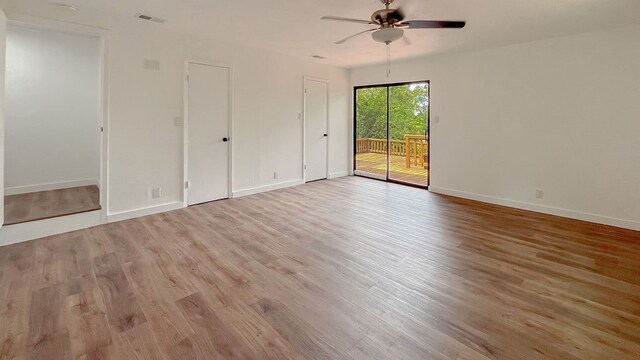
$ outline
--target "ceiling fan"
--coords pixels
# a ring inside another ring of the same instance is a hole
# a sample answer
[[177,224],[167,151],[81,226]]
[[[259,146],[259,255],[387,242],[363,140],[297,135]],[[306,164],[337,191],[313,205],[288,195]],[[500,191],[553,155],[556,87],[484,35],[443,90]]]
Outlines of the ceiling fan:
[[395,9],[391,9],[390,7],[394,0],[379,0],[385,5],[385,9],[379,10],[373,13],[370,20],[363,20],[332,16],[324,16],[321,20],[328,20],[348,22],[369,25],[375,25],[376,28],[369,29],[350,36],[334,43],[341,44],[353,38],[366,33],[371,33],[373,40],[388,45],[404,36],[404,29],[428,29],[449,28],[460,29],[465,27],[466,21],[442,21],[420,20],[405,20],[405,15],[401,8]]

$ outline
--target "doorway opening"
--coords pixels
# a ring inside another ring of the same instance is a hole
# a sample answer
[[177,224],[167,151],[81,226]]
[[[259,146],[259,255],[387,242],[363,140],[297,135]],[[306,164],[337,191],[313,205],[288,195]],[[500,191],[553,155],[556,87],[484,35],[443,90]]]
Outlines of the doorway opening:
[[4,225],[12,225],[102,210],[102,201],[106,202],[104,176],[104,78],[104,42],[100,35],[78,31],[66,31],[13,22],[7,28],[6,67],[5,172]]
[[429,187],[429,132],[430,86],[428,81],[354,87],[354,175],[425,188]]

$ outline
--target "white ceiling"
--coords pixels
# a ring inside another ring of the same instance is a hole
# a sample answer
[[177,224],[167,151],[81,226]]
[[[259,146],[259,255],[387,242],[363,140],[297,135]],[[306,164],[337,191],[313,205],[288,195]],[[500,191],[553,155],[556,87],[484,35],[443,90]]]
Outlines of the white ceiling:
[[[0,0],[9,16],[20,14],[50,18],[109,28],[120,21],[140,21],[133,18],[136,13],[143,13],[167,19],[167,24],[149,24],[179,29],[195,36],[215,38],[257,47],[268,47],[278,52],[305,58],[315,55],[326,56],[320,62],[349,68],[386,61],[385,45],[373,42],[368,34],[341,45],[332,43],[356,32],[367,29],[366,25],[321,21],[320,16],[329,15],[369,19],[373,12],[383,7],[379,0],[135,0],[49,0],[74,5],[79,10],[73,11],[51,5],[48,0]],[[640,0],[396,0],[395,6],[402,5],[405,9],[409,19],[430,20],[467,20],[467,28],[460,30],[408,30],[406,34],[411,44],[402,41],[392,44],[392,55],[394,60],[466,50],[486,48],[578,33],[640,24]]]

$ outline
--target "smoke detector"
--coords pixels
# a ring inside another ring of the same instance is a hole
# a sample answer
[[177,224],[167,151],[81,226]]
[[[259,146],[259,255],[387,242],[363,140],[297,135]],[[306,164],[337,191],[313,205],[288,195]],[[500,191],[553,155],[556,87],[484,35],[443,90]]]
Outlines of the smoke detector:
[[158,23],[165,23],[166,21],[166,19],[160,18],[140,13],[135,15],[135,17],[139,19],[153,22]]

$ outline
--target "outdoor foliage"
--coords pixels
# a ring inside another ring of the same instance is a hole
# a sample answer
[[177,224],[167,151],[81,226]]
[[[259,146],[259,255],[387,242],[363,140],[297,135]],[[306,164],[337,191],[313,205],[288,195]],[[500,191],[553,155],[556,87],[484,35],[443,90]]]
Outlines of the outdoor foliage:
[[[415,84],[411,85],[394,86],[389,88],[390,126],[390,139],[395,140],[404,140],[405,134],[422,135],[426,133],[427,127],[429,100],[428,84]],[[386,139],[387,87],[357,89],[356,95],[356,129],[358,138],[367,138]]]

